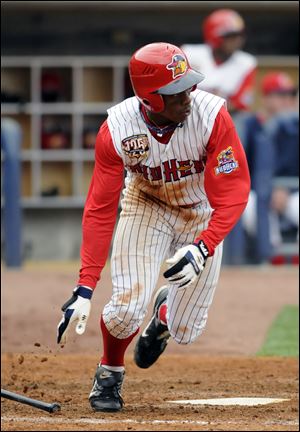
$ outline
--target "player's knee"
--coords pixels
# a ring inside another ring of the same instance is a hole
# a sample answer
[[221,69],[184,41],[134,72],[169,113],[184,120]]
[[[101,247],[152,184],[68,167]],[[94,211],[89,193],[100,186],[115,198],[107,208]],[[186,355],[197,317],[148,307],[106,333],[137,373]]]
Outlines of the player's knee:
[[130,320],[131,321],[127,321],[118,317],[114,317],[114,318],[110,320],[107,322],[104,321],[107,328],[110,334],[115,337],[119,339],[125,339],[127,338],[136,332],[139,328],[140,327],[139,322]]
[[107,310],[105,307],[103,313],[103,320],[110,334],[115,337],[120,339],[124,339],[130,336],[138,330],[142,323],[143,319],[142,315],[130,312],[127,308],[126,310],[122,308],[118,310],[113,309]]
[[192,343],[201,335],[204,330],[206,324],[206,320],[203,320],[197,325],[194,324],[190,326],[189,325],[177,327],[173,326],[169,329],[171,336],[175,342],[181,345],[187,345]]
[[137,298],[133,295],[131,290],[128,290],[128,294],[125,290],[121,295],[113,295],[109,303],[105,305],[102,316],[108,330],[115,338],[124,339],[135,333],[142,324],[145,317],[150,299],[150,296],[146,297],[140,296]]

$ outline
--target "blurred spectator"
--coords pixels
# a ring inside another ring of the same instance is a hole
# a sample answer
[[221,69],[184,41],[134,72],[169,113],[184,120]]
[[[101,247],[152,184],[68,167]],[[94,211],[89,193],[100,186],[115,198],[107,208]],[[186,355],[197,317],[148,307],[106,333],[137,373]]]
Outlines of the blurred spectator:
[[253,91],[257,62],[254,56],[241,50],[245,41],[245,24],[243,19],[236,11],[228,9],[221,9],[215,11],[204,20],[203,27],[203,35],[205,44],[186,44],[181,47],[190,61],[191,67],[201,72],[205,75],[205,79],[199,86],[199,88],[226,98],[228,109],[232,114],[239,111],[248,110],[253,102]]
[[248,204],[242,217],[242,221],[248,235],[255,239],[253,252],[255,261],[260,263],[270,260],[273,255],[283,243],[283,231],[292,228],[299,230],[299,188],[288,185],[288,179],[299,177],[299,113],[297,109],[297,90],[291,78],[285,73],[271,72],[264,77],[261,88],[262,96],[261,111],[245,117],[243,128],[240,128],[240,135],[246,151],[251,176],[252,186]]
[[46,71],[44,71],[42,75],[41,90],[42,101],[45,102],[59,102],[62,98],[62,82],[60,76],[54,71],[50,72]]
[[42,128],[41,145],[42,149],[48,150],[52,150],[67,149],[71,148],[70,129],[71,129],[70,118],[67,116],[56,116],[46,115],[42,117]]
[[83,135],[83,148],[86,149],[93,149],[95,148],[95,144],[99,128],[99,126],[96,130],[96,128],[88,127],[90,128],[85,128]]

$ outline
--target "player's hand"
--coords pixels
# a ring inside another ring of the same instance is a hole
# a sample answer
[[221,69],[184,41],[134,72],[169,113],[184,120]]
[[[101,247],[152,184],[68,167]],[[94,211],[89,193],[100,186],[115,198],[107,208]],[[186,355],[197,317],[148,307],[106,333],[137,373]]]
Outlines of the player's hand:
[[84,333],[90,312],[91,306],[91,298],[93,293],[93,289],[83,286],[77,286],[73,291],[72,297],[62,306],[63,316],[57,327],[57,343],[61,344],[65,344],[67,339],[67,333],[70,327],[73,322],[78,321],[76,328],[76,333],[80,335]]
[[165,261],[169,264],[169,269],[164,272],[164,276],[170,283],[179,285],[179,287],[188,286],[195,282],[200,275],[204,268],[207,259],[209,254],[208,250],[203,241],[201,240],[197,245],[195,244],[183,247],[178,250],[173,257]]

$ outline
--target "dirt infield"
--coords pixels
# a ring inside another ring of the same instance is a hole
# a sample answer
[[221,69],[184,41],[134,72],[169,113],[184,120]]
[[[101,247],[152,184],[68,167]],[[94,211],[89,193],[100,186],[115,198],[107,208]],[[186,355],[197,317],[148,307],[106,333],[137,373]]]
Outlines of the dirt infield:
[[[297,421],[297,363],[295,359],[284,359],[227,358],[200,356],[189,356],[183,360],[182,356],[171,355],[163,357],[148,371],[139,369],[133,364],[132,359],[128,357],[124,391],[125,407],[122,413],[113,414],[103,413],[92,413],[87,400],[95,367],[95,359],[90,355],[47,355],[47,362],[44,355],[24,355],[24,362],[20,365],[20,355],[5,355],[3,359],[4,378],[3,385],[11,390],[50,402],[60,402],[62,409],[61,413],[52,415],[5,399],[2,406],[2,430],[152,430],[298,430]],[[275,404],[252,407],[187,406],[181,405],[175,406],[167,402],[171,400],[239,397],[276,397],[292,400]]]
[[[298,417],[298,359],[288,358],[257,358],[253,356],[260,347],[270,324],[282,307],[288,304],[298,304],[298,267],[223,268],[205,333],[191,346],[179,346],[171,341],[165,353],[151,369],[143,370],[136,367],[132,360],[133,343],[129,349],[126,358],[126,373],[123,389],[125,404],[124,411],[116,414],[92,413],[87,400],[96,366],[101,350],[101,342],[98,323],[101,310],[110,295],[111,288],[108,267],[104,273],[93,299],[93,307],[85,336],[72,335],[64,349],[55,344],[57,322],[60,318],[60,306],[67,299],[76,280],[76,266],[40,266],[26,266],[22,271],[12,271],[2,268],[2,388],[49,402],[58,401],[62,407],[61,413],[51,414],[2,398],[1,430],[242,430],[299,430]],[[173,405],[169,400],[227,398],[231,397],[262,397],[288,399],[283,402],[251,407],[241,406],[213,406]]]

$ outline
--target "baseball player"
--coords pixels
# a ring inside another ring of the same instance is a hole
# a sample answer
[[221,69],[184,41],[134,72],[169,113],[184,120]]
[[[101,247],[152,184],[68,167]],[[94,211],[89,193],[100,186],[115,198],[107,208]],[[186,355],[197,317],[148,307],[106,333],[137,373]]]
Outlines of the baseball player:
[[204,44],[186,44],[181,47],[186,54],[192,67],[202,72],[206,77],[205,81],[200,85],[201,89],[217,94],[226,99],[228,108],[231,114],[237,111],[243,111],[249,109],[253,101],[253,91],[255,80],[257,61],[254,56],[241,50],[245,40],[245,24],[243,19],[236,11],[229,9],[219,9],[210,14],[204,21],[202,29],[203,29]]
[[195,88],[204,78],[202,74],[192,69],[183,51],[172,44],[161,42],[148,44],[136,51],[130,59],[129,72],[135,95],[109,109],[107,119],[101,127],[97,136],[95,152],[95,167],[84,210],[80,276],[72,297],[62,306],[63,316],[58,326],[58,343],[65,343],[67,332],[72,322],[77,322],[76,332],[80,334],[84,333],[91,306],[91,298],[107,258],[117,216],[119,199],[123,183],[124,166],[127,172],[121,205],[122,209],[114,238],[111,260],[112,294],[110,301],[104,307],[100,320],[103,342],[103,354],[97,367],[89,401],[94,411],[120,411],[123,405],[121,390],[124,374],[124,353],[141,327],[158,280],[161,265],[166,260],[168,267],[165,272],[166,284],[155,293],[153,317],[137,341],[134,357],[138,367],[147,368],[153,364],[164,350],[171,336],[177,343],[190,344],[199,336],[205,327],[208,313],[219,277],[222,253],[222,241],[238,220],[247,203],[250,183],[246,158],[230,116],[227,112],[224,99]]

